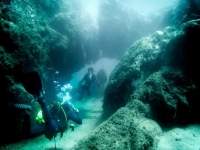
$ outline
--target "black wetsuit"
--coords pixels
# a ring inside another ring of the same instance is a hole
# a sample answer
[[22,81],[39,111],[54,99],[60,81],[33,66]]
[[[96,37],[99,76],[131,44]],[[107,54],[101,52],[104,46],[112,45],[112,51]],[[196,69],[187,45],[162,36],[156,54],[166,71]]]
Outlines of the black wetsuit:
[[[91,76],[88,72],[87,74],[85,74],[83,78],[79,83],[79,88],[80,90],[78,91],[80,94],[79,100],[82,100],[82,97],[84,93],[84,91],[86,91],[89,97],[91,95],[90,91],[90,87],[93,86],[95,86],[95,84],[101,85],[100,84],[96,78],[96,77],[92,72]],[[84,83],[84,84],[81,83],[85,82]]]

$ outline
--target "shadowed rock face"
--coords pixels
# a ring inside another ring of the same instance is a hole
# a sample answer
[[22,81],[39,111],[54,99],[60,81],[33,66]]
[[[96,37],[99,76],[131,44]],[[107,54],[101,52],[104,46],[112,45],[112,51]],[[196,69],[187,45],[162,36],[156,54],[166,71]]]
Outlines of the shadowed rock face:
[[144,103],[149,105],[151,110],[151,117],[155,120],[164,125],[180,124],[184,124],[191,123],[199,121],[197,114],[199,111],[195,106],[199,103],[197,100],[195,105],[193,102],[195,97],[198,97],[197,92],[197,87],[191,79],[187,77],[179,70],[175,69],[175,70],[167,67],[151,75],[139,86],[137,91],[135,91],[131,97],[131,101],[138,100],[142,101]]
[[171,37],[176,31],[176,29],[174,28],[169,27],[165,28],[164,32],[160,31],[155,32],[155,33],[148,37],[147,37],[135,42],[126,52],[123,57],[121,61],[112,73],[107,87],[105,91],[104,104],[103,106],[104,110],[105,116],[108,116],[119,108],[125,105],[129,99],[130,95],[137,89],[139,84],[147,78],[151,74],[156,71],[157,71],[163,66],[165,62],[160,59],[160,57]]
[[[199,36],[200,32],[200,21],[199,19],[197,20],[192,20],[188,22],[181,25],[180,30],[181,28],[180,32],[173,36],[171,41],[169,43],[166,48],[166,50],[163,54],[163,59],[165,59],[169,66],[173,66],[174,67],[179,68],[188,76],[199,86],[199,75],[200,73],[195,69],[197,69],[196,66],[199,62],[198,56],[198,52],[199,42],[197,37]],[[164,58],[169,58],[169,57],[171,58],[167,60]]]
[[[21,74],[33,71],[38,71],[43,81],[43,87],[46,91],[46,97],[47,99],[55,97],[55,89],[51,88],[45,89],[48,87],[54,87],[52,74],[57,70],[61,70],[58,78],[66,81],[70,81],[70,74],[74,72],[74,68],[78,68],[83,65],[83,59],[79,58],[82,55],[77,56],[78,50],[80,46],[77,41],[76,47],[71,44],[76,39],[71,39],[68,33],[62,34],[58,32],[54,26],[50,26],[50,22],[60,22],[57,20],[55,21],[52,16],[59,12],[60,7],[64,7],[61,3],[61,1],[55,1],[51,4],[47,4],[41,0],[36,3],[33,1],[20,1],[20,3],[7,1],[0,1],[0,33],[1,37],[0,44],[0,73],[1,71],[0,80],[0,93],[3,98],[1,99],[0,112],[0,116],[4,123],[0,125],[1,134],[6,137],[0,142],[16,140],[23,138],[24,126],[27,126],[30,121],[34,126],[35,122],[35,117],[39,108],[37,104],[33,104],[33,109],[29,120],[27,120],[28,117],[24,116],[24,112],[19,110],[14,110],[7,105],[7,103],[20,103],[29,105],[33,97],[26,92],[20,83]],[[71,33],[76,29],[71,26],[70,17],[68,17],[68,22]],[[72,63],[71,60],[77,60],[76,63]],[[54,72],[48,69],[50,68],[54,68]],[[49,10],[52,14],[47,15]],[[52,5],[53,3],[57,3],[56,5]],[[12,127],[14,123],[16,127]],[[9,137],[5,135],[13,135]],[[61,31],[63,27],[60,27]],[[69,30],[66,27],[65,30]]]
[[[141,89],[147,94],[137,91],[140,95],[145,103],[154,99],[157,101],[160,99],[164,100],[166,105],[171,105],[164,109],[164,105],[154,102],[157,106],[152,111],[157,111],[157,114],[163,114],[167,117],[160,116],[158,120],[173,122],[188,120],[192,121],[189,118],[195,114],[197,110],[195,107],[194,96],[198,97],[197,93],[199,89],[199,80],[198,78],[199,74],[196,69],[198,63],[198,56],[196,48],[198,47],[198,40],[195,38],[199,36],[200,27],[199,24],[199,20],[194,20],[184,24],[178,29],[167,27],[163,33],[158,31],[151,36],[135,42],[125,54],[123,58],[112,74],[108,85],[105,92],[104,103],[103,107],[105,116],[108,116],[114,112],[120,107],[124,106],[131,99],[138,99],[136,95],[132,97],[129,96],[135,92],[139,88],[138,85],[144,85]],[[178,109],[182,110],[187,109],[188,113],[183,113],[189,115],[187,119],[182,116]],[[160,110],[167,111],[162,113],[158,111],[158,105],[160,105]],[[155,96],[154,93],[159,93],[160,96]],[[175,114],[169,117],[167,113]],[[176,118],[177,114],[181,118]],[[189,109],[193,106],[193,110]],[[195,102],[198,106],[198,101]],[[195,118],[193,121],[198,121]],[[154,85],[154,88],[150,87]],[[163,67],[168,67],[164,69]],[[151,106],[151,102],[149,102]]]
[[167,26],[174,26],[178,27],[182,24],[191,20],[194,20],[199,19],[200,15],[200,8],[199,1],[197,0],[182,0],[178,2],[177,6],[167,12],[166,13],[161,22],[159,26],[159,28],[163,28]]
[[[125,54],[122,60],[112,73],[105,93],[104,104],[104,117],[109,118],[97,128],[87,138],[80,141],[77,144],[73,149],[77,150],[94,149],[134,149],[139,150],[154,149],[157,144],[159,136],[161,135],[162,131],[160,126],[171,126],[179,124],[188,124],[198,122],[200,122],[198,105],[199,106],[198,96],[199,90],[199,80],[196,75],[197,61],[197,51],[192,49],[193,45],[198,45],[197,41],[193,40],[184,40],[189,37],[191,38],[198,37],[199,33],[199,20],[194,20],[184,24],[178,29],[169,27],[165,28],[164,32],[155,32],[152,36],[144,38],[134,43],[131,47]],[[108,117],[113,114],[110,118]]]

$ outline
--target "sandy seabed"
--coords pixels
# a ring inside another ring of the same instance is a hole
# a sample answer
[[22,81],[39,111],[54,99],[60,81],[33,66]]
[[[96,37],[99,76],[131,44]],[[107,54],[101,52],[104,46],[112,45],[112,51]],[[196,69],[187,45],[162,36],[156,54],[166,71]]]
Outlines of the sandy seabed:
[[179,128],[177,127],[165,132],[162,133],[164,134],[160,137],[160,141],[159,142],[156,150],[200,150],[200,125],[190,125],[188,126]]

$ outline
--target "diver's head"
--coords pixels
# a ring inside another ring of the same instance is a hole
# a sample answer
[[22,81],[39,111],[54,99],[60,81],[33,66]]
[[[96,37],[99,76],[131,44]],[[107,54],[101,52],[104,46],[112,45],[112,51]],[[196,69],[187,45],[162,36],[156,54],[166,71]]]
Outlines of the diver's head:
[[93,73],[93,71],[94,71],[92,67],[89,67],[88,69],[88,73]]

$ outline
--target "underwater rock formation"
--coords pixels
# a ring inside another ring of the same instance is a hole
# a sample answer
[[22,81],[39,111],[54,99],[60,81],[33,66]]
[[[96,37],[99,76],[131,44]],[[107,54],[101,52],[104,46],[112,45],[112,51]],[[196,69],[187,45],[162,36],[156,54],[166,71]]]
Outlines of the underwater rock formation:
[[[1,134],[5,137],[0,143],[6,141],[19,140],[23,137],[23,125],[29,122],[22,111],[18,110],[14,110],[7,105],[7,103],[15,103],[30,104],[33,97],[26,92],[20,83],[21,74],[31,71],[38,71],[43,80],[44,90],[47,87],[53,87],[53,78],[49,68],[54,68],[60,70],[60,78],[62,77],[65,81],[70,79],[70,75],[74,70],[73,68],[82,66],[83,62],[80,57],[76,63],[71,63],[71,59],[76,59],[77,55],[75,55],[79,46],[77,42],[75,49],[72,43],[74,39],[70,39],[70,34],[63,34],[56,30],[57,28],[51,25],[51,21],[57,13],[59,13],[61,8],[68,7],[65,5],[61,5],[61,1],[52,1],[52,3],[47,3],[47,1],[23,1],[13,0],[12,3],[9,1],[0,1],[0,33],[1,37],[0,44],[0,73],[1,71],[0,80],[0,93],[3,98],[1,101],[0,110],[0,116],[4,122],[0,127]],[[30,105],[33,109],[30,118],[31,123],[35,125],[35,117],[39,107],[36,103]],[[55,89],[49,88],[46,92],[46,99],[52,98],[55,93]],[[11,138],[4,135],[12,134]],[[12,127],[14,123],[17,127]],[[71,24],[70,19],[67,23]],[[75,30],[73,27],[71,31]]]
[[[196,72],[198,61],[196,48],[198,45],[198,40],[195,39],[199,34],[200,29],[199,20],[193,20],[184,24],[178,29],[170,27],[165,28],[164,32],[159,31],[148,37],[142,39],[134,43],[126,53],[121,61],[112,73],[107,87],[105,92],[104,103],[104,113],[102,117],[109,118],[98,127],[85,139],[79,141],[73,149],[77,150],[102,149],[116,149],[114,150],[129,149],[140,150],[153,149],[156,147],[159,137],[162,133],[161,127],[187,124],[196,123],[200,121],[198,108],[199,104],[199,78],[198,80],[199,73]],[[184,40],[189,38],[192,40]]]
[[182,24],[191,20],[194,20],[199,19],[200,15],[200,2],[197,0],[181,0],[180,2],[179,0],[177,6],[172,9],[168,10],[162,20],[159,26],[159,28],[163,28],[167,26],[174,26],[178,27]]
[[195,85],[191,79],[185,76],[184,75],[180,70],[176,70],[169,68],[164,68],[154,73],[147,78],[138,88],[139,89],[135,91],[131,97],[130,96],[131,101],[139,100],[150,107],[151,112],[149,117],[150,117],[162,124],[166,125],[175,124],[179,124],[192,123],[199,120],[197,117],[192,118],[198,110],[194,108],[195,106],[190,102],[195,98],[190,96],[193,94],[197,95],[195,93],[197,89],[196,85]]
[[[199,20],[195,20],[186,23],[181,26],[179,30],[169,27],[165,28],[164,32],[161,34],[157,32],[150,37],[144,38],[134,43],[131,47],[125,54],[123,59],[115,69],[112,74],[109,82],[105,92],[104,103],[103,107],[104,109],[105,116],[109,116],[109,113],[113,113],[119,108],[123,106],[129,101],[130,95],[134,93],[137,89],[139,85],[148,78],[148,80],[153,80],[149,77],[155,72],[160,72],[157,74],[162,74],[162,68],[166,66],[170,67],[176,70],[176,71],[169,70],[165,75],[159,75],[169,79],[163,79],[166,80],[173,80],[164,82],[171,82],[175,80],[173,86],[179,86],[188,92],[183,93],[180,91],[184,96],[183,97],[187,95],[191,97],[192,94],[188,93],[189,89],[193,91],[196,97],[195,91],[198,90],[199,82],[199,78],[198,80],[199,73],[196,72],[196,66],[198,62],[196,47],[198,47],[198,41],[196,38],[199,34]],[[159,76],[153,77],[155,81],[153,82],[161,82]],[[168,76],[172,75],[171,76],[175,77],[171,79]],[[175,81],[181,82],[178,85]],[[179,77],[175,75],[179,73]],[[149,85],[157,83],[149,83]],[[164,86],[160,86],[160,88],[164,88]],[[175,72],[178,70],[180,73]],[[170,74],[169,72],[174,72]],[[169,89],[168,93],[171,91]]]
[[132,92],[134,92],[137,88],[140,83],[144,80],[151,74],[154,72],[159,70],[162,66],[164,62],[160,61],[160,56],[166,45],[169,41],[172,35],[176,30],[177,29],[170,27],[166,27],[168,28],[165,28],[164,32],[160,31],[155,32],[154,34],[148,37],[142,38],[143,39],[137,41],[127,50],[119,64],[116,67],[112,73],[110,77],[110,79],[105,91],[104,102],[103,106],[105,115],[107,117],[118,109],[126,104]]
[[[197,71],[199,62],[197,50],[199,46],[200,25],[199,20],[189,20],[199,18],[199,7],[192,0],[188,0],[193,7],[189,8],[186,2],[180,1],[180,5],[175,9],[170,11],[168,16],[162,20],[167,21],[163,26],[170,25],[162,31],[158,31],[150,36],[137,41],[127,50],[118,66],[116,67],[111,76],[105,92],[104,103],[104,112],[102,117],[107,120],[100,126],[86,139],[81,140],[73,149],[139,149],[152,149],[157,144],[159,136],[162,132],[160,125],[186,124],[200,121],[199,115],[199,72]],[[25,135],[24,131],[28,130],[30,120],[32,125],[39,108],[37,104],[31,105],[33,109],[30,119],[24,112],[19,109],[13,109],[6,104],[10,102],[28,104],[32,98],[22,87],[20,83],[20,74],[32,70],[37,70],[42,76],[45,83],[45,87],[49,87],[50,75],[47,69],[49,67],[62,70],[61,75],[62,79],[68,80],[72,72],[84,64],[85,58],[80,37],[72,19],[74,16],[67,13],[60,12],[62,1],[44,1],[40,0],[35,3],[16,0],[11,5],[10,0],[4,1],[0,0],[0,34],[3,38],[0,42],[0,94],[5,99],[1,99],[0,112],[0,116],[3,122],[0,126],[1,135],[5,138],[1,142],[21,139]],[[105,22],[101,21],[102,27],[101,35],[102,40],[101,44],[107,46],[104,42],[104,35],[108,30],[104,30]],[[128,25],[124,22],[121,24],[121,19],[113,17],[113,20],[117,20],[120,28]],[[143,35],[135,29],[133,29],[135,37],[140,37]],[[91,50],[90,41],[86,47],[89,54]],[[51,89],[49,89],[46,95],[51,96]],[[124,34],[131,38],[133,34]],[[123,31],[130,32],[129,28]],[[183,10],[187,10],[187,16]],[[107,25],[112,23],[108,20]],[[77,60],[74,64],[72,60]],[[61,26],[64,21],[66,24]],[[114,31],[118,31],[117,27]]]
[[128,108],[121,108],[111,117],[105,122],[103,123],[97,128],[95,130],[87,139],[84,139],[78,142],[78,144],[73,147],[73,150],[83,150],[96,149],[103,150],[107,149],[118,150],[122,150],[122,149],[126,150],[130,149],[141,150],[151,149],[155,144],[158,140],[158,139],[154,137],[158,137],[162,133],[161,129],[158,124],[154,121],[149,119],[146,119],[135,110],[132,110]]

